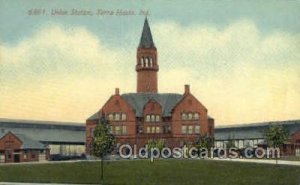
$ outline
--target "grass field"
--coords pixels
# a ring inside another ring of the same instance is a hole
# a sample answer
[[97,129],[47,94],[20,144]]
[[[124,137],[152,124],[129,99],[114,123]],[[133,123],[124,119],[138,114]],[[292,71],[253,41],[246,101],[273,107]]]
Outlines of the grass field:
[[[260,185],[300,185],[300,167],[293,166],[266,164],[245,163],[235,162],[200,160],[158,160],[153,163],[147,160],[137,160],[135,161],[119,161],[105,162],[104,168],[105,168],[104,174],[105,184],[110,185],[119,184],[117,185],[125,184],[132,185],[137,184],[154,185],[162,185],[166,184],[175,185],[191,185],[195,184],[208,185],[233,185],[237,184],[246,185],[251,185],[255,184]],[[6,165],[0,166],[0,181],[5,182],[9,181],[26,182],[75,183],[92,183],[96,184],[99,182],[100,166],[100,162],[77,162],[75,163],[32,164],[16,165]]]

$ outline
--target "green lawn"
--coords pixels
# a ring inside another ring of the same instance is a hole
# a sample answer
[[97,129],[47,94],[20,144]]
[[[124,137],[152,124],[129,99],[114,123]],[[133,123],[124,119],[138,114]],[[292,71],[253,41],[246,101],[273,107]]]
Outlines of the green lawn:
[[[179,185],[189,185],[193,184],[210,185],[234,185],[236,184],[251,185],[255,184],[260,185],[274,185],[278,184],[287,185],[300,185],[300,167],[281,165],[232,162],[223,161],[201,160],[157,160],[152,163],[148,160],[137,160],[135,161],[121,161],[105,162],[104,168],[105,168],[104,178],[107,185],[118,184],[127,184],[131,185],[138,184],[160,185],[164,184]],[[99,182],[100,166],[100,162],[78,162],[74,163],[33,164],[19,165],[4,165],[0,166],[0,181],[36,182],[79,183],[95,183]]]

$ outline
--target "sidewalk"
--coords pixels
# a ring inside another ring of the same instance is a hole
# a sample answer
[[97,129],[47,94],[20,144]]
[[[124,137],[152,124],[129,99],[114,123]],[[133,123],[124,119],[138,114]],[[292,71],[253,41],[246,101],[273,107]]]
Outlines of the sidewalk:
[[52,183],[26,183],[12,182],[0,182],[0,185],[89,185],[87,184],[66,184]]
[[[224,159],[220,158],[214,158],[209,160],[219,160],[224,161],[241,162],[256,163],[269,164],[276,164],[276,160],[270,159],[232,159],[228,158]],[[283,165],[289,165],[300,166],[300,161],[292,161],[278,160],[278,164]]]

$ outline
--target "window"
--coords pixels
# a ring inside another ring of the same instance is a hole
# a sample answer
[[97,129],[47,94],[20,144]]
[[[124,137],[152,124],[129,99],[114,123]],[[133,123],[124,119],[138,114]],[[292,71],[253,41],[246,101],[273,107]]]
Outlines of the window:
[[150,115],[147,115],[146,118],[146,122],[150,122]]
[[151,56],[150,58],[150,67],[154,66],[153,65],[153,62]]
[[108,116],[108,120],[111,120],[109,121],[113,120],[113,114],[109,114]]
[[186,113],[182,113],[182,120],[187,120],[187,114]]
[[31,158],[35,158],[35,154],[31,154]]
[[155,122],[155,115],[151,115],[151,122]]
[[155,127],[151,127],[151,133],[155,133]]
[[141,61],[141,66],[144,67],[144,60],[142,56]]
[[147,133],[150,133],[151,131],[151,127],[147,127]]
[[145,67],[148,67],[148,58],[146,56],[145,61]]
[[118,121],[120,120],[120,114],[119,113],[115,113],[115,120]]
[[194,113],[194,118],[195,120],[199,120],[199,113]]
[[121,130],[120,126],[115,126],[115,133],[116,135],[120,135],[121,134]]
[[188,134],[192,134],[193,132],[193,126],[188,126]]
[[123,121],[127,119],[127,115],[124,113],[123,112],[121,118]]
[[160,127],[156,127],[156,133],[160,133]]
[[110,126],[109,127],[110,134],[113,134],[113,128],[114,127]]
[[194,114],[190,113],[188,115],[188,120],[192,120],[193,119],[193,115]]
[[195,126],[195,132],[196,134],[200,134],[200,126],[196,125],[198,126]]
[[186,134],[187,128],[188,127],[184,125],[182,126],[181,127],[181,132],[182,134]]
[[158,115],[156,115],[155,121],[158,122],[160,121],[160,116]]
[[127,135],[127,126],[123,125],[122,128],[122,133],[123,135]]

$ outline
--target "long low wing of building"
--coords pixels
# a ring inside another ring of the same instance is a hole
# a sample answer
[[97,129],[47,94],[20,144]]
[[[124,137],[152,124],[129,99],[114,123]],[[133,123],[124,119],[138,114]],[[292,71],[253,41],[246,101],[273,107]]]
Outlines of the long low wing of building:
[[[82,123],[64,122],[42,121],[24,120],[4,119],[0,119],[0,133],[5,133],[10,132],[16,135],[22,135],[30,140],[42,143],[46,147],[50,149],[50,155],[56,155],[54,154],[65,155],[80,155],[84,154],[85,148],[85,125]],[[6,149],[0,149],[1,151]]]
[[300,120],[291,120],[289,121],[284,121],[264,122],[260,123],[240,124],[231,125],[217,126],[215,129],[215,143],[216,147],[225,147],[230,141],[236,148],[255,147],[259,145],[264,145],[265,143],[263,132],[270,126],[275,125],[281,125],[286,128],[289,133],[289,139],[286,143],[283,148],[285,154],[290,155],[300,155]]

